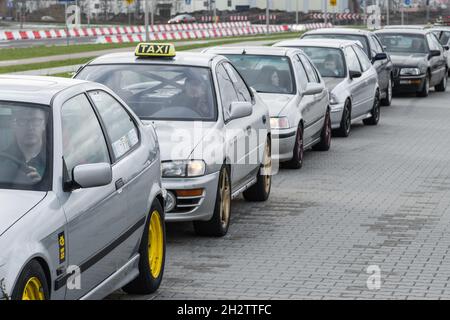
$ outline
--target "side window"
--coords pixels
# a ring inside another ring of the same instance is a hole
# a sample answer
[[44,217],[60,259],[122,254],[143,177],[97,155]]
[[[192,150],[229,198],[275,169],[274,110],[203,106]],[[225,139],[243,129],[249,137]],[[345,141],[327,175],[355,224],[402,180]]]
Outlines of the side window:
[[375,35],[374,37],[374,40],[376,45],[379,49],[381,51],[379,51],[380,53],[385,52],[385,51],[384,47],[379,39],[379,37],[378,39]]
[[359,62],[358,58],[354,50],[350,47],[346,47],[345,50],[347,60],[349,71],[357,71],[362,72],[361,66]]
[[428,34],[427,37],[428,43],[430,50],[441,50],[440,45],[437,44],[437,41],[435,41],[435,36]]
[[230,78],[223,65],[219,65],[217,71],[218,85],[220,89],[220,96],[222,105],[226,119],[229,115],[228,113],[231,103],[234,102],[239,101],[238,97],[232,82]]
[[239,101],[246,102],[250,102],[252,101],[252,97],[250,92],[247,86],[242,78],[232,65],[228,63],[224,63],[225,68],[228,72],[229,78],[231,79],[235,86],[238,96]]
[[370,39],[372,50],[372,55],[374,58],[376,54],[384,52],[383,51],[382,46],[380,44],[377,39],[373,36],[371,36]]
[[307,58],[301,55],[300,58],[303,65],[308,76],[309,82],[314,83],[319,83],[319,79],[314,68],[311,64]]
[[62,124],[63,154],[69,175],[75,166],[86,164],[101,163],[110,163],[109,155],[104,135],[100,125],[92,107],[88,99],[84,94],[80,94],[64,103],[61,110]]
[[362,70],[364,72],[368,70],[372,65],[369,59],[363,50],[357,46],[352,47],[355,51],[361,64]]
[[120,158],[138,144],[139,140],[138,134],[138,130],[134,122],[128,113],[118,101],[106,92],[102,91],[92,91],[88,93],[99,112],[107,132],[111,144],[115,159]]
[[302,90],[306,90],[306,89],[308,82],[308,77],[303,65],[301,62],[300,57],[301,56],[297,55],[297,60],[294,61],[294,65],[295,65],[297,70],[299,83],[302,89]]

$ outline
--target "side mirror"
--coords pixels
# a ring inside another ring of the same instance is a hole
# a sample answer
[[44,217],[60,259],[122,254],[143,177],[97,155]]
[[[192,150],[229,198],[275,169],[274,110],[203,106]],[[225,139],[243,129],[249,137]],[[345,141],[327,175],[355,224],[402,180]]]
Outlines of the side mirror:
[[232,102],[230,106],[229,111],[228,121],[232,121],[231,120],[243,118],[251,115],[253,111],[253,106],[251,102]]
[[351,80],[358,78],[360,78],[362,75],[363,74],[359,71],[351,71],[350,69],[349,73],[350,79],[353,79]]
[[450,49],[450,45],[444,45],[443,48],[447,51],[449,51]]
[[324,88],[321,84],[315,83],[309,83],[306,88],[304,92],[303,91],[303,96],[309,96],[319,94],[323,92]]
[[73,170],[73,178],[72,176],[73,183],[81,188],[92,188],[96,187],[105,186],[112,182],[112,169],[110,164],[106,163],[99,163],[97,164],[89,164],[76,166]]
[[441,55],[441,51],[439,50],[431,50],[429,54],[429,58],[435,57],[439,57]]
[[373,63],[377,61],[387,60],[388,58],[387,54],[383,52],[384,53],[377,53],[373,59],[372,60]]

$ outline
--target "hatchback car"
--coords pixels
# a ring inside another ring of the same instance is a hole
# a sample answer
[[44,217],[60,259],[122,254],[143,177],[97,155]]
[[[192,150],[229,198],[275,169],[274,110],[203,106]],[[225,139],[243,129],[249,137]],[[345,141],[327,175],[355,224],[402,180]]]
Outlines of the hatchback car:
[[271,187],[271,136],[268,109],[258,95],[254,93],[227,59],[216,55],[192,53],[176,53],[173,45],[141,43],[134,53],[109,54],[95,59],[84,67],[75,77],[105,84],[122,97],[147,125],[155,125],[161,147],[163,187],[168,190],[166,206],[166,221],[194,221],[196,234],[210,236],[224,236],[229,228],[231,209],[231,199],[242,193],[248,201],[267,201]]
[[42,300],[47,299],[101,299],[121,287],[129,293],[152,293],[159,287],[163,275],[165,254],[165,234],[163,204],[160,173],[160,157],[156,134],[151,127],[145,127],[119,97],[102,85],[68,79],[46,77],[0,76],[0,299]]
[[289,40],[280,42],[274,45],[280,47],[292,47],[302,49],[303,52],[308,55],[318,69],[325,82],[330,93],[331,119],[332,127],[337,135],[345,137],[349,135],[351,128],[351,123],[363,120],[364,124],[369,125],[377,125],[380,118],[380,96],[377,72],[361,48],[355,41],[343,40],[326,40],[316,39],[306,40]]
[[320,151],[329,151],[331,143],[331,123],[328,91],[324,81],[315,67],[310,60],[301,50],[289,48],[247,47],[242,48],[236,47],[217,47],[204,50],[204,52],[221,54],[229,58],[250,85],[258,92],[265,103],[269,106],[274,144],[274,157],[288,168],[299,169],[303,166],[304,150],[311,148]]
[[397,92],[414,92],[420,97],[428,97],[430,88],[434,86],[436,91],[441,92],[445,91],[447,86],[448,68],[445,50],[439,42],[435,35],[431,30],[425,29],[385,29],[376,32],[392,59],[394,64],[394,90]]
[[393,64],[390,57],[385,50],[376,34],[370,31],[357,29],[345,28],[333,28],[329,29],[321,29],[309,31],[302,36],[302,39],[336,39],[358,41],[362,46],[363,50],[372,63],[378,75],[378,79],[380,94],[381,104],[385,106],[390,106],[392,101],[394,81],[393,74]]

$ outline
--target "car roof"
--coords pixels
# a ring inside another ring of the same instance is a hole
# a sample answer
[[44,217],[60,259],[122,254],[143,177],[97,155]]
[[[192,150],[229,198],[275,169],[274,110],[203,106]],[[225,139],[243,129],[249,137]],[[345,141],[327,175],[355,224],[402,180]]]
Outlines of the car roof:
[[425,29],[428,27],[425,25],[388,25],[390,26],[385,26],[384,29],[420,29]]
[[246,46],[240,47],[224,46],[215,47],[206,49],[205,52],[209,53],[228,54],[246,54],[257,55],[280,56],[287,56],[292,55],[296,53],[301,50],[294,48],[273,47],[261,46]]
[[425,35],[431,32],[432,31],[428,29],[412,28],[402,28],[404,29],[398,28],[389,28],[387,29],[383,29],[376,31],[376,34],[410,34]]
[[431,28],[428,30],[435,31],[445,31],[450,32],[450,26],[435,26]]
[[353,45],[357,43],[356,41],[348,40],[331,39],[326,41],[322,39],[293,39],[291,40],[287,40],[276,43],[275,46],[279,47],[288,46],[286,47],[295,46],[303,46],[314,47],[335,48],[342,48],[348,46]]
[[340,27],[342,28],[328,28],[313,30],[307,32],[303,35],[322,34],[343,34],[358,35],[362,35],[366,36],[372,34],[372,32],[371,31],[353,28],[346,28]]
[[116,53],[108,54],[98,57],[91,61],[88,65],[111,64],[153,64],[176,65],[194,66],[205,67],[209,67],[211,61],[218,55],[206,54],[202,54],[190,52],[177,52],[175,57],[166,58],[166,57],[161,58],[161,57],[150,58],[144,57],[136,57],[134,52],[126,52],[124,53]]
[[87,81],[56,77],[36,76],[14,75],[0,75],[0,101],[8,101],[28,103],[32,103],[50,105],[52,100],[56,94],[66,89],[82,84],[87,83]]

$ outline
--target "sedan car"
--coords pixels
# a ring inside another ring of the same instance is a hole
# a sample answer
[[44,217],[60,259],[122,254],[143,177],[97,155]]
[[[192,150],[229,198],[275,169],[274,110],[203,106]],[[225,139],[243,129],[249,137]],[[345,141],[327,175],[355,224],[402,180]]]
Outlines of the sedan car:
[[135,53],[110,54],[94,59],[74,77],[99,82],[108,86],[126,101],[146,125],[155,125],[161,147],[163,187],[168,190],[168,200],[166,204],[166,221],[194,221],[196,234],[210,236],[223,236],[227,233],[230,221],[231,199],[243,193],[246,200],[253,201],[267,201],[271,187],[271,137],[268,108],[248,86],[228,60],[222,56],[193,53],[176,53],[173,45],[144,43],[138,45]]
[[131,293],[152,293],[159,287],[163,275],[165,254],[165,235],[163,201],[160,173],[160,156],[155,131],[150,127],[145,127],[119,97],[102,85],[68,79],[45,77],[0,76],[0,299],[36,300],[57,299],[100,299],[120,288]]
[[336,39],[358,41],[361,45],[365,53],[371,61],[378,75],[378,80],[380,91],[381,104],[385,106],[390,106],[392,101],[394,80],[393,73],[393,64],[389,55],[387,55],[385,50],[376,34],[370,31],[357,29],[345,28],[332,28],[330,29],[320,29],[307,32],[302,37],[302,39]]
[[187,14],[181,14],[183,15],[178,15],[168,21],[168,24],[176,24],[191,23],[195,23],[196,21],[195,17],[192,16]]
[[[347,137],[350,133],[351,127],[351,123],[363,120],[364,124],[369,125],[377,125],[380,118],[380,95],[377,72],[357,42],[346,40],[330,40],[324,41],[320,39],[305,40],[290,40],[279,42],[273,46],[284,47],[298,48],[308,55],[318,69],[325,82],[330,94],[331,119],[332,127],[337,135]],[[376,59],[385,59],[385,54],[380,54]]]
[[331,143],[331,123],[328,91],[324,81],[315,67],[304,53],[298,49],[258,47],[214,47],[203,52],[221,54],[229,58],[248,83],[258,92],[265,103],[269,106],[274,144],[274,157],[288,168],[299,169],[303,166],[304,150],[311,148],[321,151],[329,151]]
[[447,86],[448,68],[445,51],[439,41],[431,30],[421,29],[388,29],[375,32],[380,39],[393,60],[394,66],[394,90],[397,92],[414,92],[420,97],[428,97],[430,88],[434,86],[436,91],[441,92],[445,91]]

